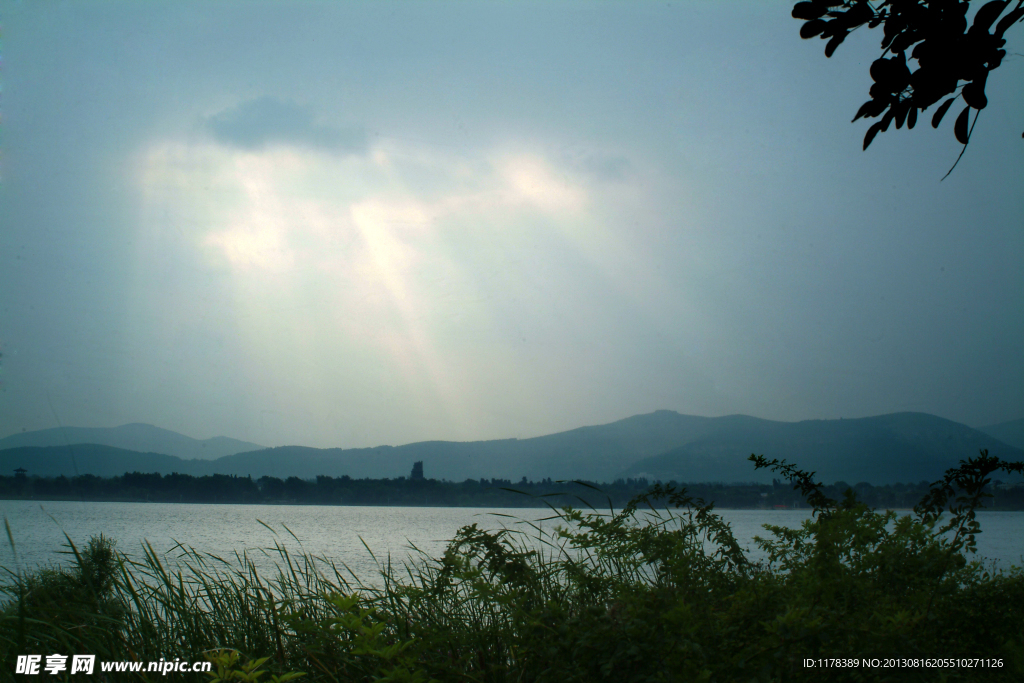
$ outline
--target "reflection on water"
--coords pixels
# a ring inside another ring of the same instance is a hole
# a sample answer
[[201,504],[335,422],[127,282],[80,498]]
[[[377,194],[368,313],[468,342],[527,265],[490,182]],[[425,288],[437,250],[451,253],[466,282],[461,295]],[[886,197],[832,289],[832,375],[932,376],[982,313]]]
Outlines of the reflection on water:
[[[280,544],[292,552],[305,551],[345,565],[363,580],[372,581],[377,565],[368,547],[379,561],[401,563],[409,557],[411,545],[432,557],[440,557],[447,543],[461,526],[475,523],[484,528],[495,529],[505,526],[535,533],[515,520],[530,520],[550,530],[558,521],[541,521],[552,513],[545,509],[517,509],[238,505],[139,503],[0,501],[0,515],[8,520],[15,545],[16,557],[6,539],[0,545],[0,566],[29,568],[66,558],[60,552],[66,544],[65,533],[79,546],[100,532],[115,539],[119,549],[130,554],[140,553],[146,540],[159,555],[175,556],[178,543],[212,555],[232,560],[234,553],[248,550],[259,568],[273,571],[274,556],[258,551]],[[997,560],[1000,566],[1021,565],[1024,552],[1024,512],[982,512],[978,515],[983,532],[978,539],[978,555]],[[767,536],[763,523],[795,527],[810,517],[810,510],[720,510],[742,546],[750,550],[753,558],[761,557],[753,542],[754,535]]]

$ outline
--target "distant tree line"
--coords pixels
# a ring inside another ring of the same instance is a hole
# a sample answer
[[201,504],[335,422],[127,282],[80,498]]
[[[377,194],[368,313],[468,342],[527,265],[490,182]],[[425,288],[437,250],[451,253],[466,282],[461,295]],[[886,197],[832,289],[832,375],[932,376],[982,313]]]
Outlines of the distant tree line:
[[[228,475],[149,474],[133,472],[107,479],[93,475],[46,477],[18,475],[0,477],[0,499],[18,499],[201,503],[491,507],[593,506],[598,509],[623,506],[632,498],[647,491],[654,483],[645,478],[618,479],[611,483],[539,481],[496,479],[466,480],[462,482],[419,478],[371,479],[319,476],[314,480],[269,477],[253,478]],[[800,494],[788,482],[775,479],[772,484],[670,483],[687,489],[688,494],[722,508],[759,509],[807,507]],[[910,509],[929,489],[928,481],[914,484],[873,485],[863,482],[852,486],[842,481],[823,488],[826,494],[839,500],[849,487],[870,507],[888,509]],[[1006,510],[1024,510],[1024,486],[1006,486],[998,482],[988,485],[993,497],[987,500],[986,508]]]

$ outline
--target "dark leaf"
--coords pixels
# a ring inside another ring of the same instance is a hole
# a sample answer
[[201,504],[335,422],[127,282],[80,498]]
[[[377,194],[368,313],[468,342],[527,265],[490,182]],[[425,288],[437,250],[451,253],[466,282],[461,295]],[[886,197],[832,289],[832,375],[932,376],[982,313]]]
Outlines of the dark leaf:
[[796,19],[812,20],[822,17],[827,11],[827,6],[819,3],[809,2],[798,2],[794,7],[792,11],[792,17]]
[[961,112],[956,121],[954,127],[954,132],[955,136],[960,143],[966,145],[969,139],[968,134],[968,123],[970,107],[968,106]]
[[830,58],[839,45],[844,41],[848,31],[842,31],[833,36],[826,45],[825,52],[826,57]]
[[911,75],[909,85],[913,90],[913,95],[916,105],[923,110],[938,102],[941,97],[948,95],[951,91],[943,88],[945,84],[934,69],[921,67]]
[[895,112],[894,112],[892,107],[890,107],[888,112],[884,115],[879,123],[881,124],[881,131],[883,132],[887,131],[890,124],[893,120],[895,116]]
[[877,82],[872,84],[869,90],[869,94],[872,99],[881,100],[887,100],[891,94],[890,90],[881,82]]
[[975,81],[965,85],[961,92],[965,102],[971,107],[979,110],[984,109],[987,105],[987,98],[984,92],[984,83]]
[[876,82],[881,82],[885,80],[889,65],[889,60],[883,57],[876,60],[872,63],[869,69],[869,73],[872,79]]
[[909,85],[912,75],[901,53],[900,58],[895,58],[891,61],[891,65],[889,74],[890,78],[888,84],[891,92],[901,92]]
[[801,38],[807,39],[812,38],[820,34],[824,29],[827,23],[826,21],[819,19],[808,21],[801,26],[800,33]]
[[932,118],[932,127],[937,128],[945,114],[955,100],[957,98],[951,98],[939,106]]
[[875,100],[870,100],[861,105],[854,118],[851,122],[854,122],[866,114],[870,109],[870,107]]
[[915,32],[907,30],[899,34],[888,47],[891,52],[896,53],[902,53],[913,44],[921,40]]
[[915,127],[917,119],[917,109],[915,106],[911,105],[908,112],[907,121],[907,125],[908,129],[912,129]]
[[881,129],[881,122],[879,121],[870,126],[866,133],[863,144],[863,150],[866,150],[873,140],[874,138]]
[[1008,4],[1008,0],[995,0],[987,3],[980,8],[974,18],[972,29],[979,32],[987,32],[994,21],[1001,14]]
[[886,101],[872,99],[866,102],[861,106],[853,120],[854,121],[862,117],[877,117],[888,106]]
[[1024,7],[1020,7],[1015,9],[1002,18],[997,25],[994,36],[1001,37],[1004,32],[1008,29],[1010,25],[1024,17]]
[[[967,31],[967,20],[965,16],[952,16],[944,21],[942,28],[945,33],[958,37]],[[964,12],[967,12],[968,2],[963,2],[962,7]]]
[[843,25],[850,29],[855,28],[871,20],[875,15],[873,10],[866,0],[862,0],[854,5],[851,9],[846,12],[842,19]]
[[895,118],[896,126],[897,129],[903,128],[902,127],[908,112],[908,105],[901,103],[898,107]]

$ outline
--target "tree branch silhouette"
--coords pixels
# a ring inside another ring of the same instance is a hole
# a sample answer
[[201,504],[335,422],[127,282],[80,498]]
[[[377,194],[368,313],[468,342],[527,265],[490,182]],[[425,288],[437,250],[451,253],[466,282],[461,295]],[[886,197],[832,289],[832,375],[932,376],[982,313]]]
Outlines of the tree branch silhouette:
[[[890,126],[914,128],[919,114],[948,96],[931,118],[932,128],[938,128],[945,114],[958,98],[966,104],[954,123],[954,136],[964,147],[944,180],[955,168],[967,147],[974,124],[968,130],[969,110],[979,112],[988,105],[985,89],[989,73],[999,67],[1006,55],[1004,34],[1011,26],[1024,20],[1024,0],[991,0],[979,8],[970,24],[967,19],[970,0],[885,0],[874,4],[868,0],[810,0],[796,3],[792,11],[793,17],[804,21],[799,33],[804,40],[816,37],[826,40],[825,55],[830,57],[851,32],[865,25],[870,29],[883,27],[882,55],[870,65],[870,74],[874,82],[869,90],[870,99],[859,108],[853,120],[881,117],[866,130],[863,145],[865,151],[878,133],[887,131]],[[917,68],[911,71],[910,61],[916,62]]]

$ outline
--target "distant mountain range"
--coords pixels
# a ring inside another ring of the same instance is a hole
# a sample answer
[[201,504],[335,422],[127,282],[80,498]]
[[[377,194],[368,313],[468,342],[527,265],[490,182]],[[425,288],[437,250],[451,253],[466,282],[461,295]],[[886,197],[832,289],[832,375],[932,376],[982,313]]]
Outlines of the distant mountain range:
[[[0,440],[0,473],[7,474],[20,467],[40,476],[87,474],[110,477],[129,471],[171,473],[314,478],[318,475],[381,478],[408,476],[414,462],[423,460],[426,477],[459,481],[467,479],[583,479],[600,482],[629,477],[682,482],[767,482],[774,474],[755,470],[746,459],[751,453],[789,460],[825,482],[873,483],[933,481],[964,458],[976,456],[981,448],[1005,460],[1024,460],[1024,450],[999,439],[1000,433],[1013,440],[1022,421],[993,426],[983,431],[929,414],[903,413],[849,420],[811,420],[792,423],[771,421],[740,415],[712,418],[683,415],[670,411],[659,411],[614,422],[535,438],[469,442],[437,441],[359,449],[322,449],[294,446],[267,449],[230,439],[196,440],[147,425],[129,425],[109,430],[63,430],[60,442],[53,443],[55,430],[19,434]],[[211,459],[200,459],[195,453],[217,448],[233,451]]]
[[197,440],[172,431],[141,423],[132,423],[113,428],[94,428],[62,427],[19,433],[0,439],[0,449],[23,447],[60,447],[78,444],[98,444],[133,451],[160,453],[184,459],[213,460],[236,453],[264,449],[262,445],[224,437],[216,437],[204,440]]
[[982,448],[1005,460],[1024,460],[1024,450],[1010,446],[990,435],[955,422],[924,413],[900,413],[860,419],[810,420],[793,423],[775,422],[744,416],[719,417],[706,434],[670,451],[635,462],[622,473],[626,476],[683,481],[748,481],[750,464],[737,458],[737,454],[762,454],[769,458],[785,459],[805,470],[817,472],[817,478],[829,483],[841,480],[851,485],[860,482],[879,484],[905,482],[933,481],[964,458],[977,456]]
[[1010,421],[979,428],[980,431],[994,437],[1007,444],[1020,449],[1024,449],[1024,418],[1016,420]]

